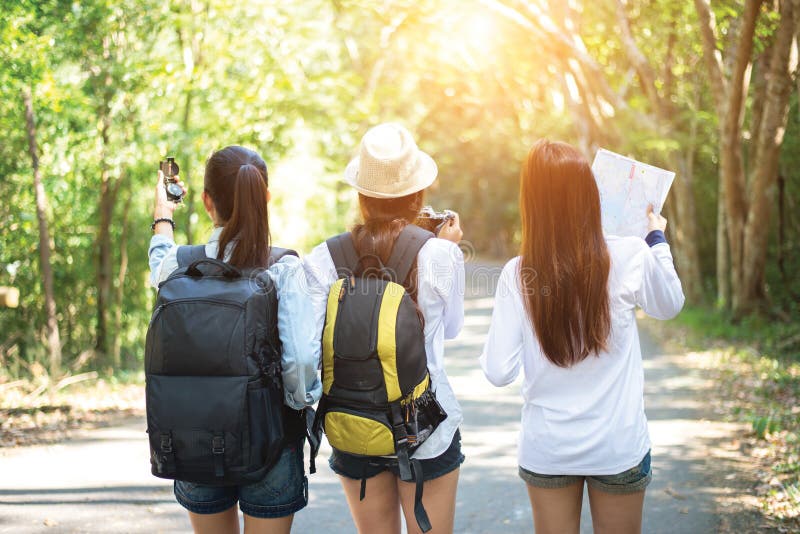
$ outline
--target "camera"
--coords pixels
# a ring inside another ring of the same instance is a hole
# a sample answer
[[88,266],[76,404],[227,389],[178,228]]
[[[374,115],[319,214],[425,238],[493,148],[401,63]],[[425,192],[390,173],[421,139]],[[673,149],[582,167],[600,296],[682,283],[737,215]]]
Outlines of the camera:
[[444,225],[454,218],[455,216],[454,212],[446,209],[440,212],[436,212],[431,206],[425,206],[420,211],[414,224],[437,235]]
[[182,187],[176,183],[175,177],[179,174],[179,167],[175,162],[173,157],[168,157],[164,160],[160,161],[160,169],[164,177],[164,185],[167,195],[168,200],[177,203],[181,203],[184,193]]

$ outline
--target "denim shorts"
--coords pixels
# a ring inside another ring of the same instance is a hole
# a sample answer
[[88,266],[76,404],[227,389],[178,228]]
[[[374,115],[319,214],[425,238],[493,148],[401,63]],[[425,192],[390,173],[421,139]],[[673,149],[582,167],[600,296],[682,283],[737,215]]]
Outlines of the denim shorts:
[[[384,461],[375,457],[366,457],[353,455],[333,449],[329,462],[330,468],[337,474],[347,478],[358,480],[374,477],[384,471],[389,471],[399,477],[399,472],[396,462]],[[461,442],[460,431],[457,430],[450,445],[445,452],[434,458],[420,460],[423,474],[423,482],[438,478],[459,468],[465,459],[461,451]]]
[[608,493],[617,494],[628,494],[643,491],[652,480],[651,457],[649,450],[640,463],[633,467],[618,474],[601,476],[595,475],[589,476],[567,475],[546,475],[534,473],[519,466],[519,476],[526,482],[535,487],[546,489],[556,489],[563,488],[582,481],[585,479],[588,485],[595,489]]
[[228,510],[238,502],[243,513],[256,518],[277,518],[291,515],[305,507],[308,501],[308,484],[303,465],[303,440],[286,447],[278,461],[262,480],[245,485],[220,487],[197,484],[176,480],[174,484],[174,493],[179,504],[191,512],[198,514],[214,514]]

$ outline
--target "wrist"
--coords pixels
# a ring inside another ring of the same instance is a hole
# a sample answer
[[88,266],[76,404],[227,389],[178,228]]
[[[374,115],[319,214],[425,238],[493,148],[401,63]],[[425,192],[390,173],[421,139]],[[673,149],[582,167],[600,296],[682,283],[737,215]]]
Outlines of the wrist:
[[174,231],[175,227],[175,223],[171,217],[156,217],[151,225],[151,230],[158,233],[162,233],[159,231],[163,229],[169,228],[170,231]]
[[663,243],[667,243],[665,235],[663,231],[659,229],[651,229],[645,238],[646,243],[651,247],[657,244]]
[[158,206],[154,209],[153,218],[156,219],[163,218],[167,218],[172,219],[173,215],[173,211],[165,207]]

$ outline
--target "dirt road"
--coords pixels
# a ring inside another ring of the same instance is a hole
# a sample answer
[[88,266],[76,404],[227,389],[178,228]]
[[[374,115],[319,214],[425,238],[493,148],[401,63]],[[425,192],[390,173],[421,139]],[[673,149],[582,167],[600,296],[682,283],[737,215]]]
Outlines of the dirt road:
[[[0,533],[123,533],[190,532],[189,520],[173,498],[170,483],[150,476],[144,420],[134,419],[116,427],[90,431],[61,444],[0,450]],[[748,474],[735,454],[736,438],[743,429],[737,424],[721,422],[708,403],[714,387],[700,372],[687,366],[685,355],[664,354],[644,330],[642,334],[646,381],[646,404],[653,444],[654,481],[648,489],[645,506],[644,533],[689,533],[748,532],[758,519],[747,496]],[[516,446],[521,400],[518,383],[503,389],[494,388],[483,377],[477,362],[491,315],[491,297],[498,269],[483,269],[478,277],[471,267],[465,326],[461,336],[447,346],[448,372],[464,410],[463,447],[467,459],[461,471],[455,528],[458,533],[532,533],[530,508],[522,481],[516,475]],[[355,531],[337,480],[325,462],[330,449],[322,448],[318,473],[310,478],[310,506],[295,517],[295,533],[349,533]],[[592,532],[588,502],[584,502],[582,532]]]

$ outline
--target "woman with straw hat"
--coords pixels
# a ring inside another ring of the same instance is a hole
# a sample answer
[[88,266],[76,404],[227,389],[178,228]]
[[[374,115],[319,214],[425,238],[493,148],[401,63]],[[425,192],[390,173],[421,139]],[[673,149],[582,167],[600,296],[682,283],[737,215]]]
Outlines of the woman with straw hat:
[[[459,426],[462,420],[461,410],[448,381],[444,366],[444,340],[457,337],[463,323],[464,266],[462,253],[457,244],[463,236],[456,213],[439,231],[437,237],[428,239],[422,247],[403,285],[418,307],[424,327],[425,349],[432,390],[447,416],[412,455],[422,466],[423,492],[422,501],[434,533],[452,532],[459,468],[464,459],[460,446]],[[403,229],[414,222],[423,206],[424,191],[437,178],[437,166],[430,156],[419,150],[410,133],[399,124],[385,123],[370,129],[361,140],[359,155],[350,162],[345,171],[345,179],[357,192],[363,222],[354,226],[350,234],[361,266],[367,269],[379,268],[387,262],[395,242]],[[356,456],[334,449],[328,464],[339,476],[356,526],[361,533],[400,533],[402,510],[409,532],[419,532],[419,526],[415,516],[415,483],[400,481],[397,463],[375,461],[374,457]],[[305,259],[305,267],[318,325],[318,336],[322,336],[329,290],[337,279],[337,270],[327,243],[321,243]]]

